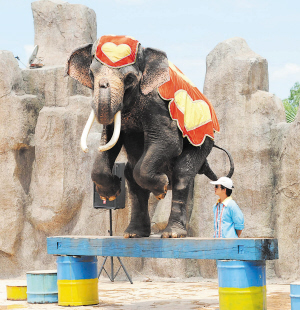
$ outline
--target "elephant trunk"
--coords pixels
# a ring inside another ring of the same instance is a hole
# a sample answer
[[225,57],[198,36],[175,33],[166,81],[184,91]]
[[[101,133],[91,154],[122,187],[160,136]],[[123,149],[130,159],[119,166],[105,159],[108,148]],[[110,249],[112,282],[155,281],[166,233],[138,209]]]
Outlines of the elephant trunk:
[[119,138],[121,129],[121,112],[123,103],[124,89],[124,84],[120,78],[110,68],[104,67],[103,70],[104,70],[103,75],[97,78],[94,89],[93,110],[86,125],[82,135],[81,146],[86,153],[88,150],[86,143],[87,136],[90,129],[92,125],[94,120],[97,119],[100,124],[107,125],[114,123],[114,131],[111,140],[105,145],[98,148],[99,151],[104,151],[108,150],[114,146],[117,142]]
[[109,125],[114,121],[114,117],[118,110],[122,110],[123,99],[124,93],[124,84],[121,79],[117,77],[109,75],[111,76],[104,76],[100,77],[94,90],[94,104],[96,116],[99,123],[105,125]]
[[109,82],[107,78],[101,78],[99,82],[99,90],[98,95],[94,100],[97,102],[94,102],[95,104],[97,118],[100,124],[107,125],[111,123],[113,119],[115,113],[113,113],[112,109],[111,94],[111,90]]

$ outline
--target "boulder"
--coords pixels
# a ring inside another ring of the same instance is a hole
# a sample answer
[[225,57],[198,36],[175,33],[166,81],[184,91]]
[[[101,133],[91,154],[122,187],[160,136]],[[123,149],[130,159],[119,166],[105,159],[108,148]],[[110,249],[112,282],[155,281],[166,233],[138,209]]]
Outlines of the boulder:
[[19,67],[18,62],[10,51],[0,50],[0,78],[1,76],[0,83],[0,97],[1,99],[7,96],[17,93],[17,94],[25,92],[22,88],[23,84],[22,81],[21,70]]
[[6,77],[0,81],[0,162],[1,180],[0,195],[1,199],[0,238],[0,251],[10,255],[15,254],[19,246],[19,236],[23,228],[24,216],[24,211],[30,200],[29,193],[29,188],[31,181],[32,164],[34,160],[34,145],[33,138],[35,126],[40,108],[39,102],[35,96],[25,94],[23,87],[22,74],[17,61],[11,52],[0,51],[0,76]]
[[298,113],[294,122],[288,124],[284,123],[278,124],[274,131],[273,140],[274,147],[273,156],[277,159],[275,168],[276,176],[274,180],[275,190],[273,194],[274,208],[273,221],[275,229],[275,235],[279,241],[279,259],[275,264],[276,275],[288,281],[294,281],[298,280],[300,276],[300,270],[296,267],[300,264],[299,251],[300,242],[298,237],[300,229],[300,224],[299,219],[300,213],[298,201],[300,192],[300,177],[298,168],[300,161],[300,139],[298,133],[300,121],[300,114],[298,109]]
[[83,198],[91,184],[90,177],[90,154],[83,153],[80,147],[80,137],[90,110],[89,100],[85,97],[77,96],[69,98],[69,105],[65,107],[52,107],[44,106],[40,113],[36,127],[35,136],[35,160],[33,168],[33,177],[31,189],[33,200],[31,205],[28,209],[28,219],[36,229],[49,233],[54,231],[58,232],[65,228],[70,221],[74,221],[79,215],[79,210],[82,206]]
[[24,83],[24,89],[27,94],[33,95],[37,97],[39,101],[42,106],[57,107],[64,107],[68,105],[70,96],[78,96],[91,97],[92,91],[73,79],[68,76],[64,76],[64,66],[57,66],[53,67],[45,67],[37,69],[26,69],[22,70],[22,76]]
[[44,65],[48,66],[55,65],[64,65],[70,53],[76,48],[87,43],[93,43],[97,38],[96,14],[93,10],[83,5],[76,4],[72,4],[62,1],[41,0],[32,3],[32,9],[34,20],[34,25],[35,35],[34,44],[39,46],[37,57],[41,58]]

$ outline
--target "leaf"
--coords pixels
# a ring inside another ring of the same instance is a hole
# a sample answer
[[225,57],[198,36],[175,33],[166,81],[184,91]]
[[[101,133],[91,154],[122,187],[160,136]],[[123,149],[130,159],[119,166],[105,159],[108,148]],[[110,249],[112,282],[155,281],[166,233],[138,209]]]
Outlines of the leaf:
[[290,96],[288,98],[289,103],[293,106],[297,107],[299,106],[300,98],[300,83],[298,82],[296,82],[292,88],[290,90]]
[[288,123],[290,123],[294,121],[297,114],[298,108],[298,106],[295,106],[290,103],[288,99],[284,99],[283,102],[284,107],[285,109],[286,119]]

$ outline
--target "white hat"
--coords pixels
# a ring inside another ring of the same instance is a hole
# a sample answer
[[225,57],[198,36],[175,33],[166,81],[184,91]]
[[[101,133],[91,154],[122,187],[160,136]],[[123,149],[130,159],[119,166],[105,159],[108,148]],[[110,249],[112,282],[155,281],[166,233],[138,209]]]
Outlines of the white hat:
[[211,184],[220,185],[224,186],[225,188],[232,189],[234,188],[233,183],[233,182],[230,178],[226,177],[222,177],[220,178],[216,181],[215,181],[210,182]]

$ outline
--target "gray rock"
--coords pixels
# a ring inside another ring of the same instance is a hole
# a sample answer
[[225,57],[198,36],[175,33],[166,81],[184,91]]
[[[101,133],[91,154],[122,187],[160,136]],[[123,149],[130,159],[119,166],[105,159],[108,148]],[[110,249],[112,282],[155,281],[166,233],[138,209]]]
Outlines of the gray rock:
[[61,1],[41,0],[32,3],[32,9],[34,20],[35,37],[34,42],[35,45],[39,45],[38,57],[43,59],[42,63],[47,66],[56,65],[64,65],[71,51],[81,45],[94,42],[97,38],[96,27],[96,15],[93,10],[83,5],[75,4],[71,4]]
[[274,180],[275,190],[273,194],[274,211],[273,218],[273,224],[276,230],[275,235],[279,241],[279,259],[275,264],[276,275],[288,281],[294,281],[299,279],[300,273],[298,266],[300,262],[299,254],[299,233],[300,229],[299,214],[299,205],[298,203],[300,191],[300,177],[299,173],[300,151],[299,127],[300,121],[300,114],[298,110],[297,116],[294,122],[289,124],[283,123],[277,125],[274,131],[273,139],[274,151],[274,156],[277,160],[274,168],[276,172],[276,176]]
[[34,160],[34,156],[33,137],[38,114],[40,107],[36,97],[31,95],[26,95],[22,89],[23,83],[21,73],[17,62],[12,53],[4,51],[0,51],[0,73],[5,79],[0,78],[0,162],[1,180],[0,195],[1,199],[0,236],[0,251],[12,255],[16,253],[19,245],[18,238],[23,228],[24,214],[24,210],[29,200],[28,194],[31,178],[32,164]]
[[93,91],[81,85],[80,83],[69,77],[64,77],[64,66],[54,66],[52,67],[45,67],[37,69],[28,69],[22,70],[22,76],[24,83],[24,89],[27,95],[28,94],[37,96],[41,105],[56,107],[64,107],[68,105],[70,96],[83,95],[81,96],[91,97]]
[[85,155],[80,148],[80,138],[85,122],[88,117],[90,110],[89,100],[88,102],[85,97],[74,97],[69,97],[69,105],[66,107],[50,107],[46,106],[41,110],[36,128],[35,137],[35,162],[33,168],[33,177],[31,189],[33,200],[32,204],[28,209],[28,220],[38,229],[48,233],[56,231],[58,232],[79,214],[79,210],[82,206],[83,197],[86,193],[87,180],[90,180],[89,163],[90,161],[89,154]]
[[22,83],[21,70],[18,65],[18,61],[14,57],[12,52],[8,51],[1,50],[0,53],[0,99],[13,94],[18,93],[16,94],[22,93]]

